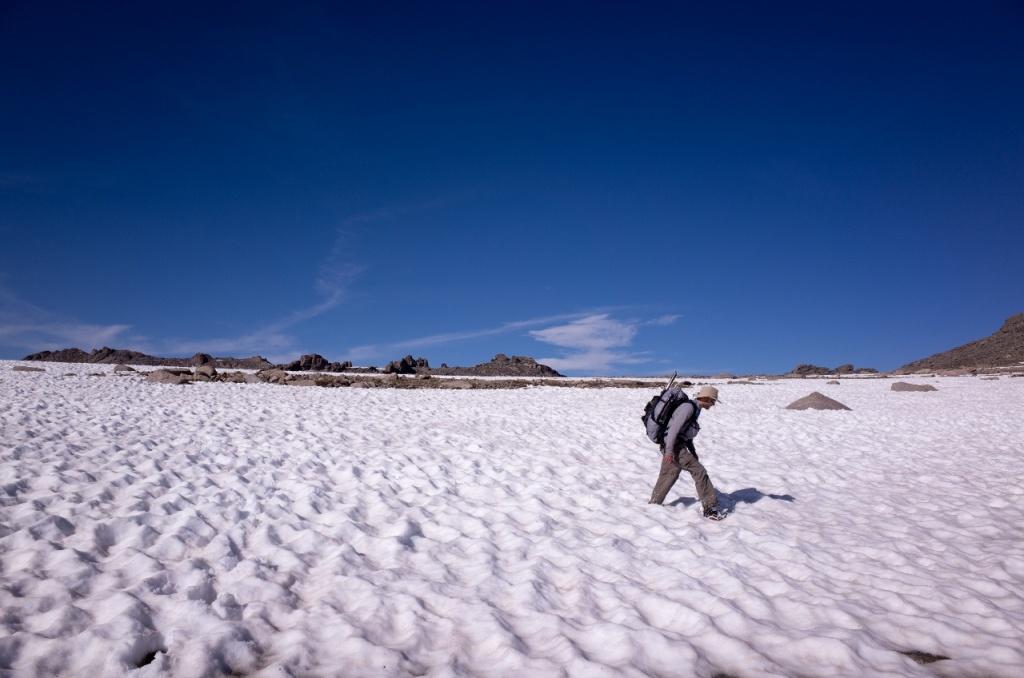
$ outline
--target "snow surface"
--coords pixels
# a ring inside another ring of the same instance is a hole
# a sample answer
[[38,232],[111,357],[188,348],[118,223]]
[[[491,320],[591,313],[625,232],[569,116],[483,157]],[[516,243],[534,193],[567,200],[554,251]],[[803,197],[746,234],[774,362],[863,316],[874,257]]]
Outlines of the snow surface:
[[[553,388],[491,391],[334,389],[212,383],[175,386],[144,383],[138,376],[85,376],[106,366],[45,364],[46,373],[15,373],[0,361],[0,674],[18,676],[204,676],[232,674],[271,676],[715,676],[1021,676],[1024,664],[1024,379],[922,378],[940,388],[934,393],[896,393],[885,379],[844,380],[838,387],[807,379],[721,387],[725,404],[703,414],[698,450],[732,515],[719,524],[699,518],[692,482],[684,474],[663,507],[646,504],[660,461],[638,421],[648,390]],[[854,408],[852,412],[786,411],[785,404],[818,389]],[[900,651],[920,651],[951,658],[920,666]]]

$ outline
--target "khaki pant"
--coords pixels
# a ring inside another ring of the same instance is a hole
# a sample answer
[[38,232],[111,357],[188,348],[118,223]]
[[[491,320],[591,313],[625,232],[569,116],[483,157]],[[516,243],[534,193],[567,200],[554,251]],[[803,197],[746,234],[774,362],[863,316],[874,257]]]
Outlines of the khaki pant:
[[663,454],[660,472],[649,503],[661,505],[678,478],[682,469],[688,470],[693,479],[697,493],[704,508],[717,505],[717,497],[715,489],[705,469],[692,449],[683,449],[674,457],[668,454]]

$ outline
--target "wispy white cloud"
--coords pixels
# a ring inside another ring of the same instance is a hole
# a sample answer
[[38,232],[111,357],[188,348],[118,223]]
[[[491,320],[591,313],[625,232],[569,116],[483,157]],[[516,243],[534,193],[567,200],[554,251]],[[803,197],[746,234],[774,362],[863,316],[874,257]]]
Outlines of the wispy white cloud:
[[568,354],[562,357],[541,357],[538,362],[547,365],[560,372],[583,371],[611,374],[625,366],[652,362],[647,353],[627,353],[615,351],[599,350],[591,350]]
[[526,335],[538,341],[567,349],[564,355],[539,359],[543,363],[560,370],[575,371],[608,372],[626,366],[652,362],[648,353],[625,350],[632,344],[640,328],[647,325],[667,326],[672,324],[681,316],[665,315],[649,320],[616,320],[609,311],[590,310],[544,316],[502,323],[489,327],[427,335],[393,342],[356,346],[347,350],[340,359],[362,364],[381,359],[394,359],[399,353],[480,338],[504,335],[526,330]]
[[349,360],[356,364],[365,364],[374,360],[393,359],[403,352],[412,351],[474,339],[507,334],[552,323],[584,317],[588,314],[584,312],[577,312],[539,317],[502,323],[490,327],[428,335],[390,342],[355,346],[343,351],[339,360]]
[[[354,282],[367,268],[352,257],[354,235],[366,225],[395,219],[444,206],[460,196],[451,196],[405,206],[393,206],[352,214],[341,219],[330,249],[320,264],[313,280],[314,301],[252,330],[237,335],[205,337],[184,337],[154,340],[138,335],[128,335],[131,325],[124,324],[103,326],[68,322],[18,299],[0,282],[0,340],[7,345],[35,350],[76,345],[86,348],[119,342],[119,346],[161,355],[179,355],[200,352],[241,355],[262,354],[272,359],[276,356],[282,360],[301,352],[299,339],[289,331],[296,326],[330,312],[348,299]],[[0,173],[0,186],[18,186],[31,178],[11,173]],[[363,346],[349,350],[350,359],[380,354],[382,347]],[[421,344],[417,339],[390,348],[404,349]],[[425,345],[444,341],[443,337],[427,338]]]
[[10,172],[0,172],[0,188],[16,188],[29,186],[37,182],[37,177],[26,173]]
[[[329,252],[319,266],[314,279],[314,290],[320,298],[317,302],[293,311],[263,326],[239,336],[174,341],[167,344],[166,352],[181,354],[202,351],[223,354],[239,354],[262,353],[272,360],[277,355],[282,363],[286,356],[302,353],[299,340],[287,331],[297,325],[328,313],[348,299],[355,280],[368,268],[353,258],[353,245],[359,231],[367,225],[396,219],[441,207],[451,202],[455,197],[445,197],[410,205],[390,206],[347,215],[341,219]],[[355,362],[381,356],[385,348],[401,350],[418,345],[411,342],[403,342],[399,345],[353,347],[341,359]]]
[[353,283],[365,267],[350,258],[351,233],[339,229],[326,257],[320,264],[314,279],[314,289],[319,299],[251,331],[239,335],[201,338],[176,338],[153,340],[141,335],[129,335],[130,324],[99,325],[76,322],[56,315],[21,299],[0,280],[0,345],[34,351],[74,346],[88,350],[109,345],[160,355],[184,355],[201,352],[223,355],[249,355],[258,353],[283,359],[299,352],[297,339],[287,331],[299,324],[327,313],[346,300]]
[[33,352],[39,350],[49,350],[73,346],[89,350],[114,343],[130,329],[131,325],[96,325],[80,323],[14,323],[0,322],[0,344],[27,349]]
[[609,314],[596,314],[577,319],[566,324],[529,332],[531,336],[540,341],[562,347],[590,351],[598,351],[630,345],[637,332],[637,324],[621,322],[611,318]]
[[401,350],[425,347],[490,336],[500,335],[549,323],[584,317],[586,313],[570,313],[534,318],[525,320],[506,322],[496,326],[471,330],[436,334],[395,342],[387,345],[388,347]]
[[564,324],[529,332],[530,336],[539,341],[569,350],[559,356],[543,357],[538,360],[560,371],[582,371],[610,373],[625,366],[647,363],[652,360],[649,353],[628,351],[642,325],[671,325],[679,316],[667,315],[647,321],[614,319],[609,312],[584,316]]
[[393,205],[351,214],[343,218],[340,223],[341,229],[350,229],[369,224],[392,220],[440,208],[455,202],[469,194],[467,193],[453,193],[453,194],[423,201],[418,203],[402,205]]
[[677,314],[666,314],[645,322],[644,325],[667,326],[674,324],[681,316]]
[[283,362],[300,353],[297,339],[286,330],[329,312],[347,299],[353,283],[366,267],[350,259],[352,236],[348,231],[339,229],[329,252],[320,265],[314,280],[314,290],[320,298],[317,302],[295,310],[250,332],[232,337],[218,337],[202,339],[174,340],[166,343],[162,351],[171,355],[204,352],[220,355],[237,355],[262,354],[272,360]]
[[106,325],[81,323],[49,312],[20,298],[0,280],[0,345],[30,352],[75,346],[87,350],[114,343],[128,332],[132,326],[125,324]]
[[232,355],[239,356],[265,353],[274,351],[282,353],[288,353],[295,342],[294,336],[262,329],[245,335],[204,339],[174,339],[162,342],[152,349],[156,353],[171,355],[183,355],[203,352],[221,356]]
[[329,304],[336,305],[344,300],[355,278],[365,271],[365,266],[353,260],[352,256],[353,244],[355,237],[351,232],[340,227],[336,232],[330,251],[320,265],[315,280],[315,289],[324,298],[324,302],[318,306]]

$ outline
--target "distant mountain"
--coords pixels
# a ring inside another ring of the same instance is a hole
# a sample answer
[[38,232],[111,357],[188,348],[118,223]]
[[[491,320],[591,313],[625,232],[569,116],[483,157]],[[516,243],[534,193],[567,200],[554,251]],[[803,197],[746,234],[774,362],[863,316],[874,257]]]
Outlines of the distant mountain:
[[430,373],[438,375],[467,376],[507,376],[530,377],[562,377],[562,375],[549,366],[539,363],[533,358],[526,356],[507,356],[503,354],[497,354],[491,361],[471,367],[450,367],[443,365],[439,368],[431,368]]
[[73,363],[90,363],[90,354],[78,348],[67,348],[56,351],[44,351],[26,356],[23,360],[32,361],[43,361]]
[[1024,313],[1019,313],[1008,318],[1000,329],[990,336],[907,364],[894,371],[898,373],[910,373],[924,370],[929,371],[971,369],[1016,366],[1024,365]]
[[44,351],[26,356],[23,360],[30,361],[65,362],[74,363],[152,365],[185,367],[201,364],[212,364],[216,367],[227,369],[265,369],[273,365],[260,355],[247,358],[238,358],[228,357],[214,358],[205,354],[199,353],[190,358],[170,358],[156,357],[130,350],[102,347],[89,353],[77,348],[68,348],[55,351]]
[[[172,358],[156,357],[134,351],[104,347],[88,353],[78,348],[68,348],[55,351],[44,351],[26,356],[23,360],[74,363],[152,365],[182,367],[210,364],[218,368],[231,369],[267,369],[275,366],[259,355],[247,358],[222,357],[218,358],[200,352],[189,358]],[[439,368],[430,368],[427,359],[407,356],[399,361],[394,361],[384,368],[384,373],[416,374],[420,373],[457,376],[530,377],[563,377],[557,371],[526,356],[508,356],[499,353],[491,361],[470,367],[450,367],[443,365]],[[331,363],[318,354],[308,354],[291,363],[276,366],[289,371],[313,371],[375,373],[379,371],[376,367],[353,367],[351,362]]]
[[878,372],[876,368],[856,367],[852,364],[844,364],[834,368],[823,367],[810,364],[799,364],[785,376],[833,375],[862,374],[874,374]]

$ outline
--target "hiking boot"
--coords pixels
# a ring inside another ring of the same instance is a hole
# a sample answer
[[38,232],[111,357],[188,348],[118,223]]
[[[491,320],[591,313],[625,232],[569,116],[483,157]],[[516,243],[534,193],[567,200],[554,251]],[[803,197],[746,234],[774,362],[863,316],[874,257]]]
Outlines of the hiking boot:
[[705,507],[703,511],[703,516],[708,519],[718,521],[723,519],[726,517],[726,513],[720,510],[718,506]]

